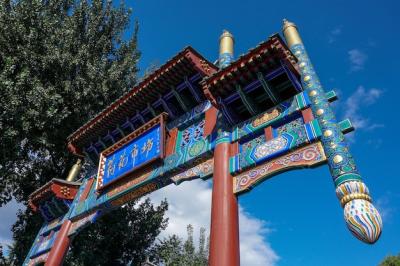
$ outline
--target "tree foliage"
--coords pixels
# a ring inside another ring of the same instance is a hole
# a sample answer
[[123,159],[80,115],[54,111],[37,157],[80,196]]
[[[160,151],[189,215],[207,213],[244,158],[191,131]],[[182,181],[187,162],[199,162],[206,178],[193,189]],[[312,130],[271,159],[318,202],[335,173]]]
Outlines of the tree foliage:
[[0,265],[7,265],[8,261],[7,260],[4,256],[3,252],[3,248],[0,244]]
[[381,266],[400,266],[400,252],[398,255],[392,256],[388,256],[378,265]]
[[[64,179],[76,159],[66,150],[66,137],[113,101],[119,97],[136,83],[137,63],[139,56],[137,48],[137,22],[131,38],[124,40],[124,34],[130,24],[131,12],[122,3],[116,7],[111,1],[99,0],[4,0],[0,2],[0,208],[14,197],[19,202],[26,204],[29,195],[52,178]],[[113,212],[112,216],[102,218],[96,226],[89,228],[73,242],[72,251],[68,261],[72,264],[90,265],[87,252],[100,251],[100,247],[106,247],[111,253],[104,253],[113,260],[125,261],[138,258],[142,249],[148,247],[161,228],[165,226],[166,220],[162,218],[167,207],[165,202],[155,209],[148,201],[136,208],[130,204],[125,208]],[[41,217],[27,209],[18,213],[18,221],[13,227],[15,246],[11,251],[11,255],[18,266],[25,257],[42,222]],[[95,265],[101,265],[106,255],[96,254],[96,258],[91,255],[91,260],[98,259]],[[90,170],[90,165],[86,164],[82,174]],[[79,254],[80,258],[74,262],[73,256]]]
[[99,221],[79,234],[75,239],[68,256],[65,265],[78,266],[89,265],[130,265],[139,265],[146,260],[146,249],[152,244],[159,233],[163,229],[167,226],[167,220],[163,218],[164,213],[167,209],[167,204],[164,200],[158,208],[154,208],[148,199],[142,204],[135,208],[135,203],[129,203],[117,214],[106,215]]
[[149,252],[149,256],[151,260],[158,264],[169,266],[204,266],[208,265],[208,243],[206,243],[205,232],[205,228],[200,228],[199,246],[197,251],[194,244],[193,235],[193,226],[188,224],[187,229],[188,238],[184,241],[176,235],[173,235],[163,239],[153,245]]
[[101,0],[89,1],[56,0],[48,1],[40,0],[1,1],[0,8],[0,145],[0,205],[8,202],[13,195],[18,201],[25,201],[34,188],[41,186],[52,177],[65,178],[75,159],[66,150],[66,137],[132,86],[136,80],[136,63],[139,57],[136,47],[136,31],[130,40],[124,42],[123,35],[129,24],[130,11],[123,6],[114,9],[111,2]]

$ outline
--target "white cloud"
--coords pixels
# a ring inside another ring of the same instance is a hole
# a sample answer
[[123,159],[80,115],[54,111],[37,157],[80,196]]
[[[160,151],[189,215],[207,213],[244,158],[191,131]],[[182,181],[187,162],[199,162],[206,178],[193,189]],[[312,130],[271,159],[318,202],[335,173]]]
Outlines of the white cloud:
[[[159,204],[164,198],[168,198],[169,208],[167,215],[169,218],[169,223],[167,229],[160,234],[160,238],[175,234],[185,239],[187,235],[186,226],[191,223],[194,227],[194,237],[196,245],[199,238],[199,231],[201,227],[206,228],[208,235],[209,231],[211,207],[211,182],[207,182],[200,180],[195,180],[182,183],[178,186],[172,185],[166,187],[151,194],[149,197],[154,203]],[[267,226],[266,222],[252,216],[239,206],[240,235],[241,265],[246,266],[270,266],[275,265],[279,257],[272,248],[266,237],[271,230]],[[19,208],[25,207],[14,200],[0,208],[0,215],[1,219],[0,226],[0,243],[4,246],[11,244],[12,239],[11,226],[16,220],[16,214]]]
[[360,71],[360,70],[364,69],[364,66],[368,58],[367,54],[358,49],[353,49],[348,51],[348,54],[351,65],[350,70],[352,72]]
[[383,139],[381,138],[377,138],[375,139],[369,139],[367,142],[367,144],[371,146],[375,149],[379,149],[382,145],[383,143]]
[[[211,206],[211,194],[212,190],[209,182],[205,182],[201,180],[192,180],[194,181],[185,182],[177,186],[171,185],[153,193],[149,196],[152,201],[157,204],[166,197],[170,206],[167,215],[169,218],[169,224],[167,228],[160,236],[161,238],[169,235],[176,234],[185,239],[187,234],[186,227],[188,224],[192,224],[195,230],[194,235],[195,240],[198,240],[199,232],[200,227],[204,227],[209,234]],[[266,239],[266,236],[270,231],[265,221],[256,218],[247,213],[240,207],[239,211],[240,227],[241,266],[264,266],[275,265],[279,258]]]
[[0,208],[0,215],[1,219],[0,226],[0,244],[4,246],[9,245],[11,244],[12,240],[12,235],[11,228],[12,226],[15,222],[17,218],[17,213],[18,209],[20,209],[24,208],[24,205],[17,203],[14,199],[4,206]]
[[177,186],[173,184],[152,193],[149,197],[153,203],[159,204],[163,199],[167,198],[169,206],[167,217],[169,217],[169,224],[165,231],[161,233],[160,237],[166,237],[170,235],[175,234],[183,238],[186,238],[187,234],[186,228],[188,224],[192,224],[195,230],[194,235],[195,239],[198,239],[198,235],[200,227],[205,227],[208,231],[210,220],[211,194],[211,189],[208,183],[201,180],[192,180],[194,181],[185,182]]
[[394,214],[398,212],[398,208],[396,204],[391,204],[394,202],[398,202],[399,197],[400,199],[400,194],[396,193],[392,193],[391,191],[387,191],[375,201],[375,206],[378,210],[384,222],[391,222]]
[[258,266],[275,265],[279,258],[275,251],[271,248],[270,243],[266,242],[265,235],[271,231],[267,226],[265,221],[257,219],[246,212],[240,207],[239,219],[240,229],[240,235],[241,265]]
[[344,107],[344,117],[350,119],[356,129],[360,129],[364,130],[371,131],[378,128],[384,127],[384,125],[379,123],[372,123],[369,118],[364,116],[361,112],[362,108],[369,106],[375,103],[381,96],[383,92],[382,90],[376,88],[366,89],[362,86],[359,86],[355,92],[346,100]]
[[329,32],[328,37],[328,43],[330,44],[334,43],[337,39],[342,33],[342,26],[338,26],[336,27],[332,30]]

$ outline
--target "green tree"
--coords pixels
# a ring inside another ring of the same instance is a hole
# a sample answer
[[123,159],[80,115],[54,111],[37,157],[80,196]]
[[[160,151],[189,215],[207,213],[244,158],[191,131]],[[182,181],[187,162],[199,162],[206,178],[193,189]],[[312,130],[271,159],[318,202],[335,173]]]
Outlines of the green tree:
[[[66,150],[66,137],[113,101],[119,97],[136,83],[137,63],[140,54],[137,49],[137,22],[134,26],[132,37],[127,40],[122,37],[130,24],[131,11],[126,8],[122,2],[119,6],[112,5],[112,1],[98,0],[4,0],[0,2],[0,207],[8,202],[13,197],[19,202],[26,204],[30,194],[51,179],[55,177],[64,179],[76,159]],[[134,254],[149,246],[154,238],[167,221],[162,217],[167,207],[165,202],[155,209],[148,201],[137,208],[146,214],[143,219],[133,215],[138,212],[132,205],[114,212],[112,217],[103,217],[96,226],[87,229],[73,244],[71,255],[86,251],[89,252],[114,245],[113,253],[121,262],[136,258]],[[14,262],[19,266],[24,258],[42,222],[40,216],[27,209],[18,213],[18,222],[13,226],[14,244],[11,253]],[[83,168],[82,176],[94,167],[87,161]],[[94,239],[94,236],[105,240],[90,243],[84,239]],[[130,224],[134,224],[139,231],[131,232]],[[118,236],[118,242],[106,241]],[[134,233],[137,238],[135,244],[131,239]],[[123,227],[126,233],[120,233]]]
[[400,266],[400,254],[399,254],[395,256],[388,256],[378,265],[383,266]]
[[[162,202],[159,207],[153,208],[149,198],[144,203],[135,208],[135,203],[129,203],[123,207],[116,217],[113,212],[111,215],[105,215],[100,223],[96,223],[81,233],[77,236],[68,256],[65,264],[73,266],[90,265],[127,265],[131,262],[131,265],[139,265],[146,260],[146,250],[155,239],[162,229],[166,229],[167,223],[163,216],[167,208],[166,202]],[[127,216],[122,219],[123,215]]]
[[197,251],[194,245],[193,234],[193,226],[189,224],[187,227],[187,233],[188,235],[186,241],[183,241],[182,239],[175,235],[170,236],[159,241],[152,246],[149,251],[149,256],[152,261],[157,264],[161,264],[169,266],[197,266],[208,265],[208,242],[206,245],[205,238],[205,229],[200,227],[199,247]]
[[7,265],[7,259],[4,257],[3,252],[3,248],[0,244],[0,265]]

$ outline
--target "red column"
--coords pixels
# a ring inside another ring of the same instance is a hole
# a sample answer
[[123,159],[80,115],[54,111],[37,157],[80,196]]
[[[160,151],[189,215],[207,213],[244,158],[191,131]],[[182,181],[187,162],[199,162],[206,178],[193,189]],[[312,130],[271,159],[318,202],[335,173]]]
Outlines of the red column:
[[46,261],[45,266],[57,266],[62,265],[64,259],[69,247],[71,240],[68,236],[68,232],[72,224],[70,220],[66,220],[61,227],[60,230],[57,235],[56,239],[52,248],[51,248],[49,256]]
[[214,168],[213,185],[212,198],[211,221],[210,251],[209,258],[209,265],[214,266],[235,266],[240,265],[239,236],[238,211],[238,206],[237,199],[233,192],[233,179],[229,172],[229,152],[230,142],[224,142],[216,145],[214,153]]

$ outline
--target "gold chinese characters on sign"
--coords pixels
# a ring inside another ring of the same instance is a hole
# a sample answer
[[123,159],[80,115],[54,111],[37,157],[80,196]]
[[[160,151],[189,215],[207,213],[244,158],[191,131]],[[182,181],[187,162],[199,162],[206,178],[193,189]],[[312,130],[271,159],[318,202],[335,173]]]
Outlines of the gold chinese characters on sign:
[[254,127],[257,127],[261,125],[278,117],[280,114],[279,110],[276,108],[269,113],[265,113],[256,118],[252,123],[253,128]]

